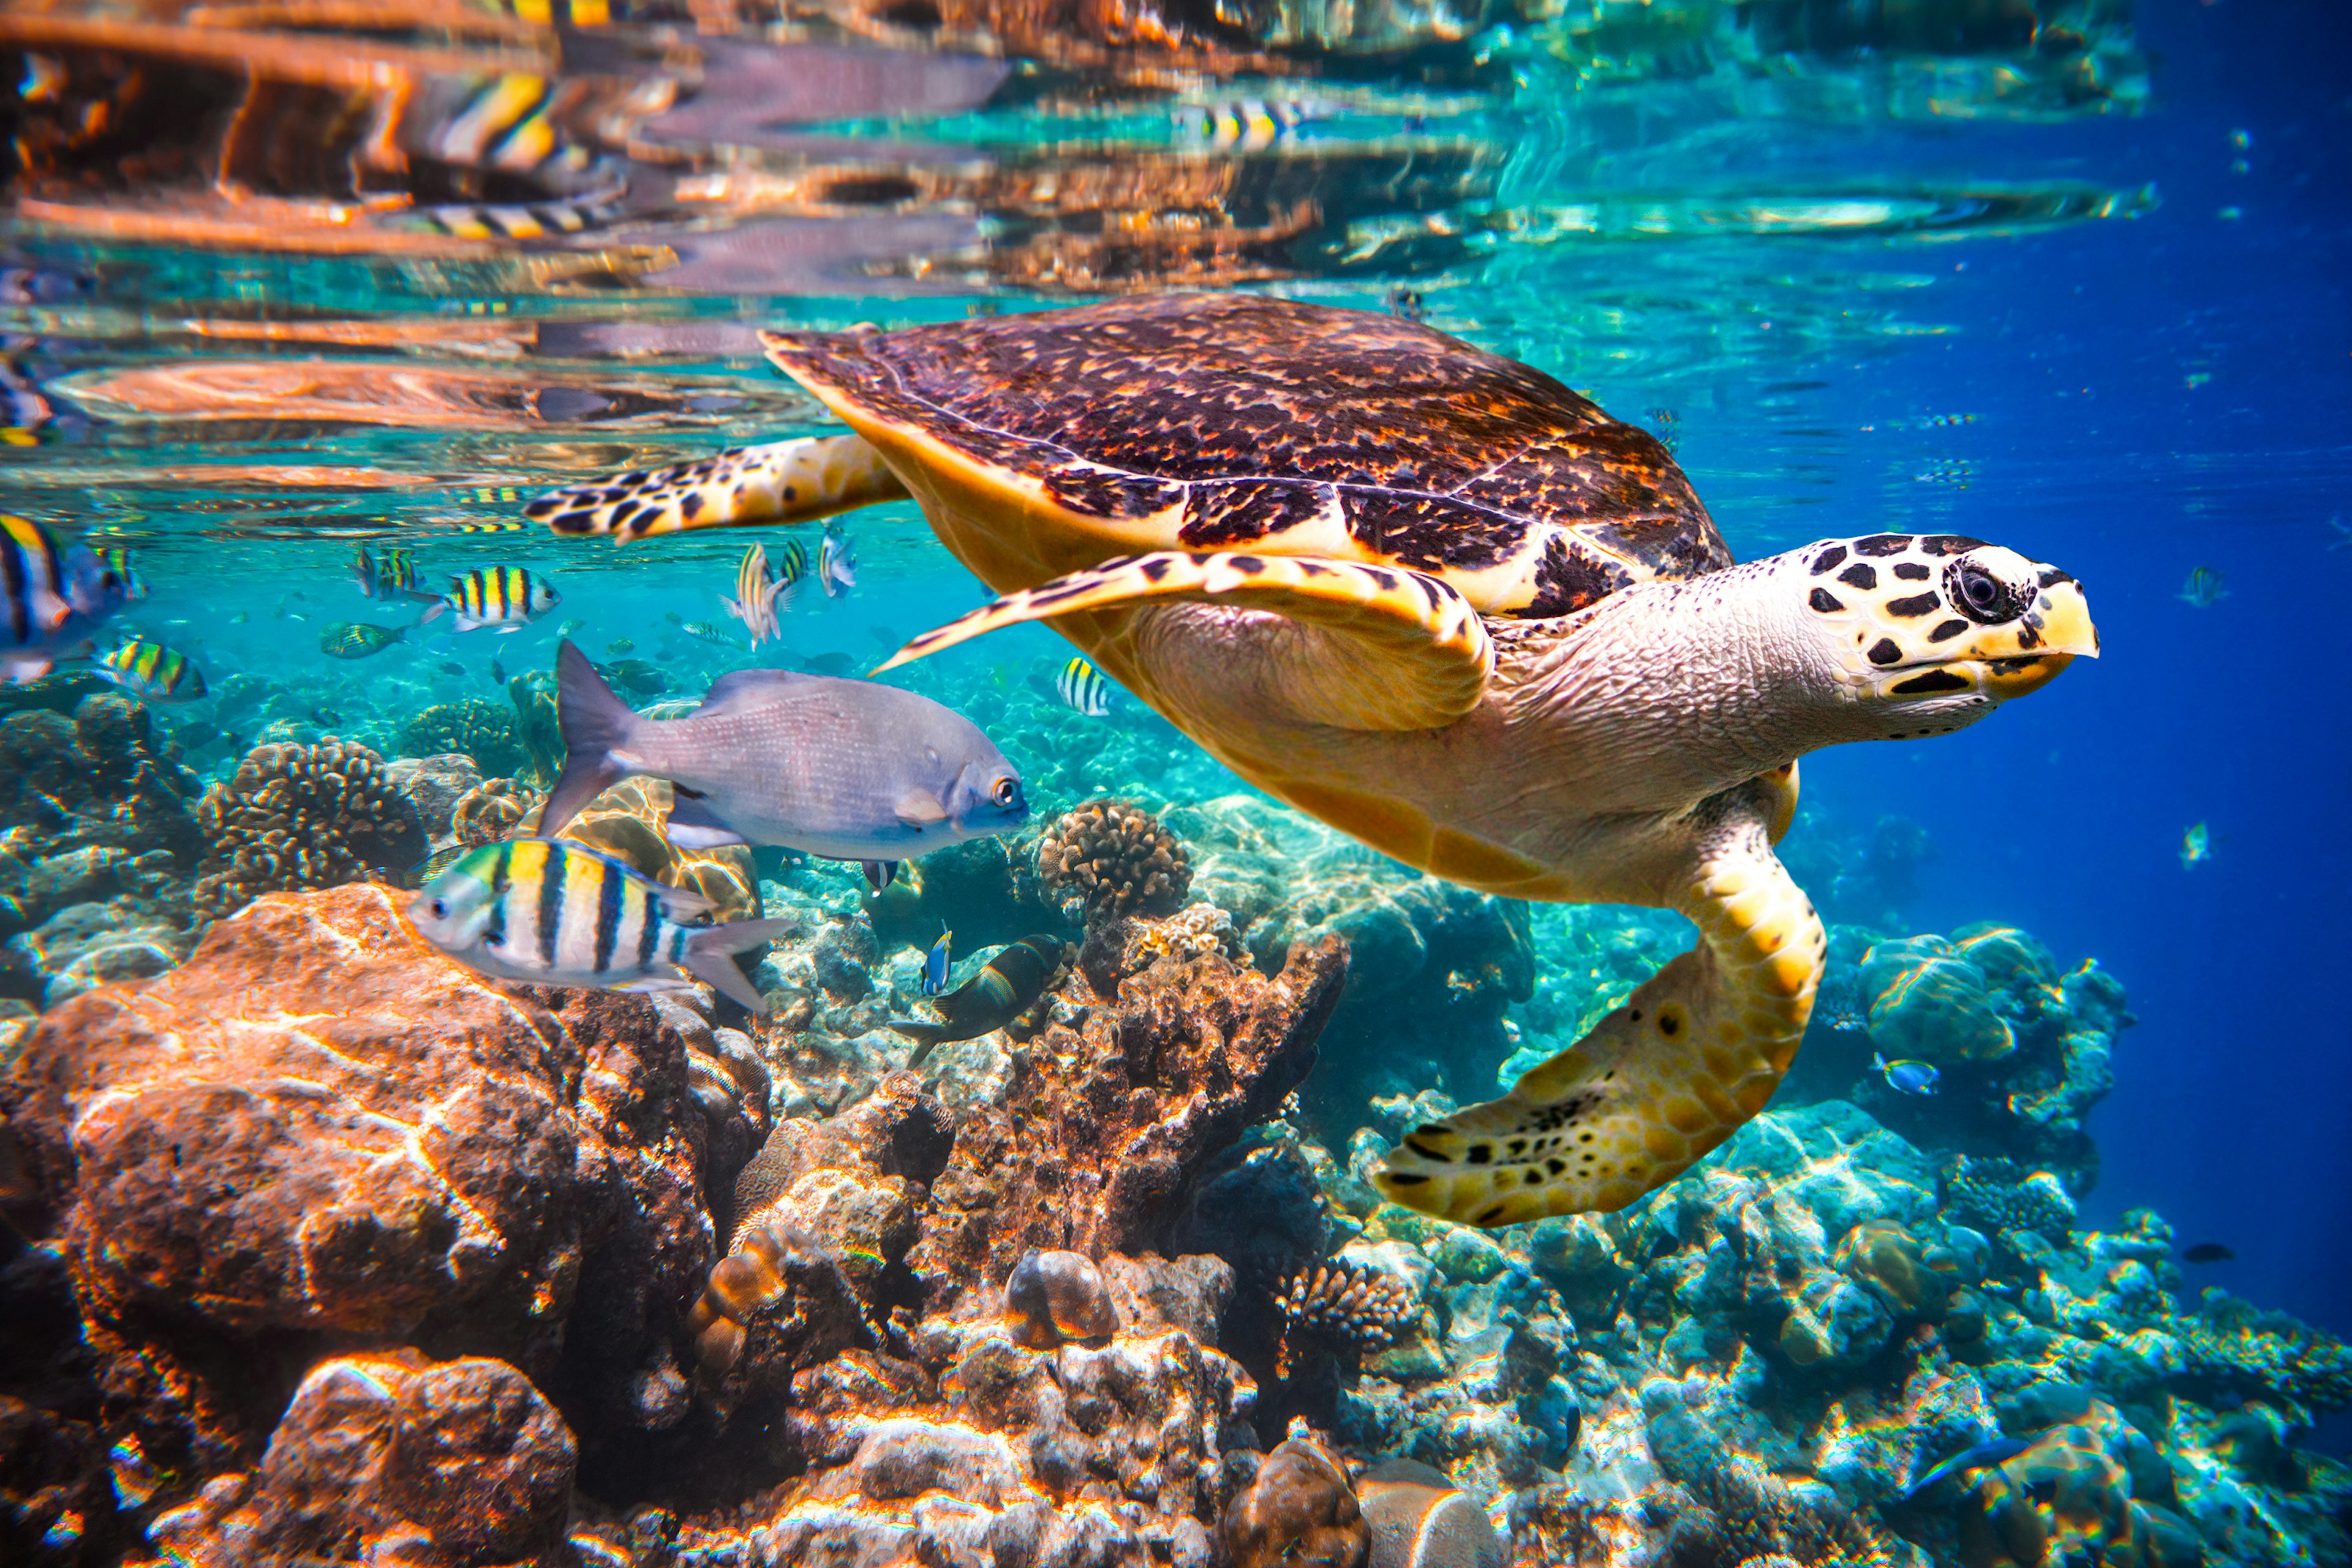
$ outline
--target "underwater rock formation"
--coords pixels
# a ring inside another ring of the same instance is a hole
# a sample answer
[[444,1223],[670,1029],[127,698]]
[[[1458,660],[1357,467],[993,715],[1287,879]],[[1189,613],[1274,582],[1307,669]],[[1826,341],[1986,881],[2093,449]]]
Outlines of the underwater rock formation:
[[385,764],[385,774],[415,808],[420,826],[429,841],[437,843],[451,837],[454,814],[460,805],[484,784],[475,759],[461,752],[398,758]]
[[1264,1458],[1252,1483],[1234,1499],[1221,1523],[1223,1544],[1236,1568],[1362,1568],[1370,1551],[1370,1534],[1344,1468],[1322,1443],[1304,1433],[1286,1438]]
[[644,1000],[593,993],[503,993],[426,947],[399,918],[392,891],[368,886],[266,898],[213,928],[185,967],[142,987],[100,989],[49,1013],[0,1085],[0,1104],[44,1201],[57,1216],[89,1335],[114,1398],[159,1464],[234,1464],[255,1449],[309,1356],[328,1344],[436,1345],[439,1353],[495,1354],[538,1381],[555,1376],[588,1409],[618,1425],[660,1420],[640,1396],[668,1367],[667,1342],[711,1254],[710,1223],[702,1205],[703,1115],[686,1095],[686,1046]]
[[1043,1346],[1067,1341],[1106,1340],[1118,1329],[1118,1316],[1101,1272],[1085,1254],[1066,1251],[1025,1252],[1005,1282],[1005,1310],[1020,1318],[1023,1342]]
[[1162,1242],[1209,1155],[1275,1110],[1313,1065],[1316,1040],[1337,1002],[1348,963],[1340,944],[1328,941],[1294,949],[1281,973],[1270,979],[1216,952],[1188,960],[1166,953],[1124,977],[1113,996],[1087,991],[1080,1021],[1050,1025],[1017,1056],[1001,1105],[975,1106],[963,1119],[947,1167],[934,1183],[921,1237],[908,1258],[938,1311],[980,1279],[1003,1279],[1027,1250],[1136,1251]]
[[374,751],[330,740],[318,745],[265,743],[249,752],[230,781],[210,786],[198,807],[198,820],[209,844],[193,895],[199,907],[215,919],[232,914],[264,892],[332,888],[378,876],[394,881],[425,857],[425,837],[415,807],[394,784]]
[[157,1518],[149,1538],[189,1568],[305,1568],[315,1563],[397,1562],[421,1568],[470,1568],[474,1565],[561,1561],[577,1458],[573,1437],[563,1418],[522,1373],[500,1361],[475,1356],[435,1363],[414,1350],[329,1358],[304,1376],[254,1472],[216,1477],[196,1500]]
[[514,836],[537,814],[541,798],[537,791],[511,778],[491,778],[479,783],[452,805],[447,831],[459,843],[473,846],[499,842]]

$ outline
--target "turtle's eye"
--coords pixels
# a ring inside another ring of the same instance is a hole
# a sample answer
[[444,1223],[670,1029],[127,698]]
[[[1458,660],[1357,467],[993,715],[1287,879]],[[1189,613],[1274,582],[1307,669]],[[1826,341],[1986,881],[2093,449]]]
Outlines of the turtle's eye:
[[999,778],[992,791],[992,798],[999,806],[1009,810],[1015,808],[1021,804],[1022,795],[1018,781],[1009,776]]
[[1999,579],[1980,567],[1965,563],[1956,574],[1954,585],[1963,611],[1981,623],[2008,618],[2009,593]]

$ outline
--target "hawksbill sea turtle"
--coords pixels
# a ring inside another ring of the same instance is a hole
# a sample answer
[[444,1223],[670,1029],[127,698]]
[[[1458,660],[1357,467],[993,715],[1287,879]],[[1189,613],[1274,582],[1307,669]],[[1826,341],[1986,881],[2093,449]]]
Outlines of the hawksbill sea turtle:
[[1873,533],[1738,564],[1664,447],[1539,372],[1401,319],[1257,296],[1159,297],[891,331],[763,332],[767,356],[855,432],[791,439],[543,496],[527,510],[562,533],[636,536],[687,528],[794,521],[911,495],[948,548],[1002,597],[906,645],[884,669],[1016,622],[1042,619],[1245,779],[1403,863],[1507,898],[1672,907],[1692,919],[1700,937],[1571,1047],[1528,1071],[1507,1095],[1409,1131],[1375,1179],[1393,1201],[1479,1226],[1622,1206],[1682,1172],[1763,1108],[1801,1043],[1824,961],[1823,926],[1771,848],[1792,819],[1800,755],[1838,742],[1945,735],[2039,688],[2098,643],[2083,592],[2068,574],[1969,537]]

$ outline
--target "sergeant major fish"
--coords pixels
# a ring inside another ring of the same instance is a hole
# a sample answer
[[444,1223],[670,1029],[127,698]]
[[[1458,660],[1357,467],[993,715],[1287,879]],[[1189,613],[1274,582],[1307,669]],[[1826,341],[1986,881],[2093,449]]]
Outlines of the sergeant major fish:
[[788,607],[798,588],[796,584],[780,579],[771,579],[764,547],[755,542],[747,549],[737,568],[734,597],[720,595],[720,604],[746,626],[751,647],[756,649],[762,642],[781,635],[777,611]]
[[448,956],[486,975],[544,984],[642,992],[682,989],[699,978],[756,1013],[766,1006],[730,956],[792,930],[792,920],[755,920],[699,928],[684,924],[680,918],[708,912],[709,900],[649,880],[618,860],[569,842],[524,838],[479,847],[432,879],[407,910],[417,930]]
[[2229,591],[2222,586],[2222,574],[2210,567],[2200,565],[2191,570],[2181,591],[2177,597],[2199,609],[2210,608],[2229,595]]
[[693,716],[666,722],[634,714],[596,674],[584,654],[567,641],[557,658],[559,721],[568,754],[543,811],[541,831],[557,833],[594,795],[626,777],[667,777],[677,788],[667,836],[683,848],[742,844],[782,846],[834,859],[886,862],[1016,828],[1029,814],[1021,776],[992,742],[967,720],[927,698],[894,687],[771,669],[739,670],[716,681]]
[[136,697],[150,702],[181,702],[197,700],[207,695],[207,685],[200,670],[183,656],[155,643],[133,639],[99,658],[94,673]]
[[62,550],[49,531],[22,517],[0,513],[0,671],[11,683],[22,683],[46,674],[59,658],[79,652],[101,623],[123,608],[129,588],[86,543]]
[[352,575],[359,591],[369,599],[380,601],[431,601],[438,596],[431,590],[423,586],[410,552],[403,550],[390,550],[381,558],[374,557],[363,543],[357,550],[352,567]]
[[818,578],[827,598],[843,597],[856,584],[855,552],[846,536],[835,529],[827,528],[821,546]]
[[1089,717],[1105,717],[1109,711],[1109,683],[1084,657],[1074,657],[1061,668],[1054,688],[1061,700],[1076,711]]
[[891,1019],[887,1027],[918,1042],[906,1065],[918,1068],[937,1045],[977,1038],[1018,1018],[1036,1004],[1061,962],[1062,943],[1051,935],[1036,934],[1001,950],[976,976],[954,991],[932,1000],[944,1021],[937,1025],[919,1020]]
[[456,631],[463,632],[491,626],[502,634],[512,633],[560,604],[562,595],[542,577],[519,566],[478,568],[450,579],[450,590],[423,614],[419,625],[434,620],[445,611],[452,613]]

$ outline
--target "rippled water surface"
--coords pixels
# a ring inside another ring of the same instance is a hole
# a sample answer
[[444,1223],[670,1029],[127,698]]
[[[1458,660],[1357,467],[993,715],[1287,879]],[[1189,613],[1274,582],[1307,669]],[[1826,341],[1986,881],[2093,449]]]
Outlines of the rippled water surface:
[[[498,696],[490,677],[545,667],[562,623],[594,649],[625,640],[687,685],[730,658],[679,628],[716,621],[743,535],[565,542],[520,517],[545,488],[828,425],[823,412],[760,361],[755,329],[945,321],[1151,289],[1250,289],[1402,314],[1549,371],[1668,441],[1741,557],[1875,529],[1973,533],[2065,566],[2086,584],[2106,646],[2043,694],[1953,740],[1827,753],[1804,764],[1825,835],[1907,817],[1927,846],[1898,912],[1919,931],[2010,921],[2123,978],[2137,1017],[2095,1125],[2105,1161],[2094,1214],[2147,1205],[2238,1255],[2212,1281],[2352,1330],[2343,979],[2348,688],[2337,670],[2352,568],[2351,54],[2336,6],[2250,0],[1959,0],[1939,6],[1603,0],[1490,6],[939,7],[929,3],[676,8],[562,25],[455,0],[278,5],[17,5],[0,17],[0,53],[18,87],[0,289],[0,507],[132,551],[153,591],[131,621],[199,662],[215,690],[247,671],[313,693],[299,739],[370,706]],[[564,605],[528,631],[336,664],[319,649],[323,628],[372,616],[346,577],[359,545],[412,549],[430,577],[499,563],[552,572]],[[858,589],[786,618],[786,660],[871,657],[975,603],[978,591],[905,502],[857,517]],[[911,679],[942,693],[1060,657],[1034,627],[956,651]],[[219,770],[259,722],[194,708],[191,756]],[[2211,858],[2185,866],[2183,835],[2203,823]]]

